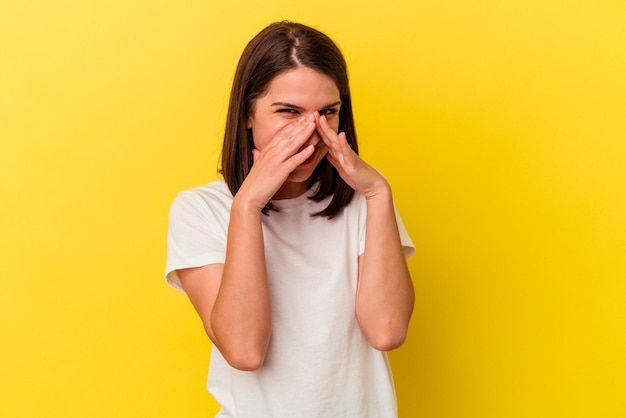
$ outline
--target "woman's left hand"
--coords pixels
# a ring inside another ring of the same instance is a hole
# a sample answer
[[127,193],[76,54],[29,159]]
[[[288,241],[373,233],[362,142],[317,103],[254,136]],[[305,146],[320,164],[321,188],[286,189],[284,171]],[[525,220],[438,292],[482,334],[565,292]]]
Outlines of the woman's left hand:
[[327,159],[337,170],[343,180],[351,187],[363,195],[367,199],[374,197],[380,193],[388,191],[389,186],[385,178],[376,170],[359,157],[350,147],[343,132],[338,134],[329,126],[328,122],[324,116],[316,116],[317,130],[328,149]]

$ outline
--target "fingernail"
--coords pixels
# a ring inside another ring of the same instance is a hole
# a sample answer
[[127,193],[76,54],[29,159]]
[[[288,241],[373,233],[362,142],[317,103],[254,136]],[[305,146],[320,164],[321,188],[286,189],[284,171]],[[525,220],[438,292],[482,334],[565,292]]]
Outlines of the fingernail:
[[302,116],[298,118],[297,121],[300,122],[304,121],[306,119],[304,118],[306,117]]

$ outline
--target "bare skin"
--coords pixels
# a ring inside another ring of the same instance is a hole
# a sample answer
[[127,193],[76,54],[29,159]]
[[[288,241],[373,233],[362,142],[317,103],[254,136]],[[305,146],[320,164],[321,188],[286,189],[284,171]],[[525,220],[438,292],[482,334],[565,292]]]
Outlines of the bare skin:
[[356,313],[359,324],[370,344],[378,350],[390,350],[403,344],[414,303],[414,291],[398,234],[390,186],[381,174],[366,163],[349,147],[343,133],[337,134],[340,94],[331,78],[307,68],[298,68],[278,75],[271,83],[266,94],[258,99],[247,124],[253,133],[256,148],[253,152],[254,164],[232,203],[225,263],[179,270],[180,281],[202,320],[207,334],[231,366],[243,370],[256,370],[262,366],[267,351],[271,330],[271,310],[264,253],[261,210],[270,199],[293,198],[303,194],[314,168],[326,157],[337,169],[343,180],[366,198],[367,210],[365,251],[359,258],[359,273],[356,300]]

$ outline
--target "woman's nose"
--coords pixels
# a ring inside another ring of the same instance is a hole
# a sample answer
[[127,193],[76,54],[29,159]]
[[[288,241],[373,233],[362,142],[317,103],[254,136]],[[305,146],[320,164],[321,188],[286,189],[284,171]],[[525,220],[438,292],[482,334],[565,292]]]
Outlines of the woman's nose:
[[[306,145],[304,146],[313,144],[311,145],[317,146],[318,143],[321,142],[321,138],[316,128],[305,144]],[[318,112],[314,112],[311,114],[305,116],[310,116],[312,115],[316,122],[316,124],[319,117],[316,113]]]

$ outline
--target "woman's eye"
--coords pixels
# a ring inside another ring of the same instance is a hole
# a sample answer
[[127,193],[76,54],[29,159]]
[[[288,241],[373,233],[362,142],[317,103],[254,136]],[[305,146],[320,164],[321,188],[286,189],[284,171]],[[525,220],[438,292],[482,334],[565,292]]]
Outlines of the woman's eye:
[[320,111],[319,112],[320,116],[328,116],[333,115],[338,113],[338,110],[333,108],[329,109],[324,109]]
[[295,109],[289,108],[284,108],[282,109],[278,109],[277,112],[278,113],[298,114],[300,113]]

